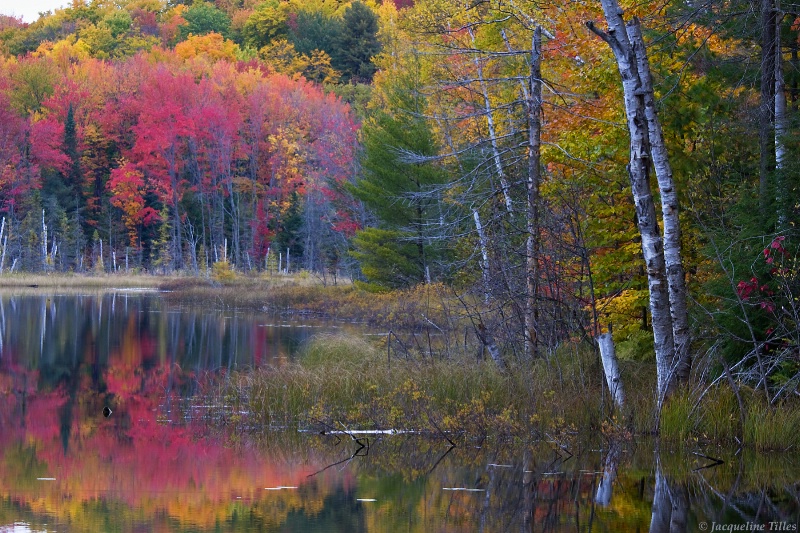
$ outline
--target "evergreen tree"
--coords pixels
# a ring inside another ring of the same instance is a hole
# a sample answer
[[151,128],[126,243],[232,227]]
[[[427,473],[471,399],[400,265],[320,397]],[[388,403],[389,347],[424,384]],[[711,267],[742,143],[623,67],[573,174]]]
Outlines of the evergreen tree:
[[357,0],[345,10],[335,52],[332,56],[334,60],[333,66],[343,74],[343,81],[355,80],[367,82],[371,81],[377,68],[372,62],[372,58],[380,52],[381,46],[377,36],[378,32],[378,19],[375,13],[363,3]]
[[275,236],[276,252],[283,254],[284,262],[281,268],[286,268],[286,251],[289,250],[290,258],[290,266],[300,264],[299,262],[303,256],[303,241],[301,232],[303,224],[303,220],[302,216],[303,206],[302,199],[298,193],[295,191],[291,193],[289,206],[285,213],[280,216],[280,226]]
[[342,29],[342,21],[337,18],[329,18],[319,11],[300,10],[288,25],[289,29],[288,34],[289,39],[299,54],[310,55],[315,50],[321,50],[332,56],[336,53],[338,40]]
[[404,162],[400,154],[404,152],[427,156],[435,155],[437,151],[432,132],[427,122],[416,113],[420,101],[407,87],[400,87],[388,98],[394,101],[387,107],[397,111],[393,114],[379,110],[362,128],[364,153],[363,162],[363,176],[349,189],[378,218],[378,228],[367,228],[359,232],[353,240],[355,248],[353,255],[360,261],[363,273],[374,288],[393,288],[407,286],[426,281],[430,277],[435,278],[437,273],[434,267],[443,254],[442,247],[429,230],[433,219],[438,219],[438,213],[433,210],[439,205],[433,187],[445,182],[445,175],[440,169],[430,164],[419,164]]
[[60,202],[62,207],[68,212],[73,212],[80,216],[82,215],[85,208],[85,198],[83,192],[83,176],[81,167],[80,154],[78,148],[76,127],[73,107],[71,103],[69,106],[64,128],[64,151],[70,161],[68,169],[64,177],[64,181],[66,185],[66,190],[69,197]]

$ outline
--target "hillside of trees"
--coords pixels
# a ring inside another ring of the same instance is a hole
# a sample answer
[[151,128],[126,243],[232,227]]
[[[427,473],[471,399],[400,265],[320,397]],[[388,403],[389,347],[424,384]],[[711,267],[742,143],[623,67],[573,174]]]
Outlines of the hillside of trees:
[[[555,349],[562,341],[613,329],[622,358],[645,359],[663,342],[651,298],[657,286],[680,279],[688,289],[693,353],[702,348],[772,400],[797,392],[800,309],[798,302],[798,97],[800,93],[800,17],[795,6],[775,2],[622,2],[625,26],[614,27],[616,1],[549,3],[510,0],[383,2],[253,0],[182,3],[145,0],[76,2],[29,25],[7,16],[0,19],[0,169],[0,209],[4,218],[0,270],[91,271],[138,269],[206,273],[214,263],[227,262],[239,271],[263,271],[278,254],[291,256],[291,268],[349,274],[365,289],[382,291],[441,281],[454,289],[489,351],[534,357]],[[627,92],[624,43],[642,51],[652,91]],[[666,273],[649,263],[646,226],[667,253]],[[646,114],[652,136],[657,112],[659,134],[636,148],[632,134]],[[659,171],[658,153],[669,154],[669,187]],[[642,31],[642,42],[619,36],[632,28]],[[643,98],[638,120],[628,102]],[[651,216],[640,201],[664,207]],[[632,192],[637,164],[643,178]]]

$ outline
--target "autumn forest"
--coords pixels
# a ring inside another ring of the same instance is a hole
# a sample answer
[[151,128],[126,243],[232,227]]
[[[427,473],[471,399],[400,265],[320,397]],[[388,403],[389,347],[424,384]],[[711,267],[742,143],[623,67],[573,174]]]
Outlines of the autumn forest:
[[694,372],[705,382],[745,387],[773,407],[796,397],[799,379],[800,311],[798,304],[798,98],[800,94],[800,12],[775,0],[716,2],[529,2],[521,0],[383,2],[331,0],[228,0],[188,2],[78,0],[29,24],[7,15],[0,18],[0,157],[0,273],[177,274],[217,279],[299,273],[327,282],[342,279],[369,295],[433,286],[452,306],[440,323],[423,315],[443,335],[467,327],[499,368],[552,355],[571,341],[590,341],[612,331],[622,361],[656,362],[658,402]]

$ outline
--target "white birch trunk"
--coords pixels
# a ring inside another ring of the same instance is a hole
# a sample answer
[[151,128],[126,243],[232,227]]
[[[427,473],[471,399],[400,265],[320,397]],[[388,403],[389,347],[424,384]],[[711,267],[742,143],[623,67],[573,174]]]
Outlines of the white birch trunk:
[[638,72],[644,99],[644,106],[650,145],[650,152],[660,192],[663,227],[664,252],[669,295],[670,309],[675,347],[675,360],[673,364],[676,379],[680,382],[687,382],[691,369],[690,340],[685,274],[681,257],[681,236],[679,218],[679,201],[665,144],[661,125],[657,113],[651,72],[639,21],[634,18],[627,26],[627,31],[636,59]]
[[624,408],[625,400],[624,390],[613,338],[611,333],[606,333],[598,336],[598,344],[608,387],[615,404],[620,409]]
[[629,41],[618,0],[601,0],[602,5],[609,28],[606,34],[589,22],[588,27],[606,41],[614,53],[622,81],[625,109],[630,137],[630,159],[628,170],[637,217],[639,231],[642,238],[642,247],[648,280],[657,372],[657,394],[660,407],[672,381],[672,366],[675,356],[675,350],[663,245],[649,182],[649,139],[644,101],[634,51]]
[[672,503],[669,492],[669,487],[666,479],[663,474],[659,465],[656,469],[655,483],[655,487],[652,508],[651,521],[649,531],[651,533],[668,533],[670,530],[670,526],[672,511]]
[[529,89],[525,92],[528,96],[528,169],[527,192],[528,210],[527,214],[526,271],[527,292],[525,316],[525,356],[531,359],[535,354],[537,319],[539,228],[539,204],[541,173],[540,163],[541,155],[541,115],[542,101],[541,78],[541,30],[538,25],[534,30],[531,46]]
[[[494,121],[494,116],[485,81],[483,74],[483,68],[477,55],[474,60],[484,105],[489,133],[489,138],[493,153],[493,159],[495,167],[500,183],[506,207],[508,213],[513,213],[513,208],[510,193],[510,185],[503,169],[502,162],[497,141],[496,129]],[[475,41],[474,33],[470,27],[468,30],[474,47]]]
[[501,370],[504,370],[508,367],[502,355],[501,351],[492,334],[482,323],[479,323],[476,329],[476,332],[481,342],[486,348],[494,362]]
[[776,169],[778,172],[778,191],[781,191],[781,177],[780,172],[785,169],[785,165],[787,160],[787,149],[785,143],[785,136],[788,130],[787,113],[787,104],[785,90],[785,83],[783,67],[783,60],[780,36],[780,26],[782,19],[779,14],[776,21],[775,56],[774,60],[775,64],[775,90],[774,105],[775,137],[774,141],[775,145]]
[[47,243],[48,239],[47,232],[47,227],[45,223],[45,211],[43,208],[42,213],[42,254],[43,268],[47,270],[47,259],[48,255],[47,250]]
[[488,303],[490,294],[489,275],[489,267],[488,244],[486,236],[477,210],[473,208],[473,215],[477,233],[478,235],[482,258],[481,265],[482,276],[484,288],[484,300]]
[[0,243],[2,243],[2,255],[0,255],[0,274],[2,274],[4,266],[5,260],[6,251],[7,237],[5,237],[5,216],[2,220],[2,225],[0,228]]

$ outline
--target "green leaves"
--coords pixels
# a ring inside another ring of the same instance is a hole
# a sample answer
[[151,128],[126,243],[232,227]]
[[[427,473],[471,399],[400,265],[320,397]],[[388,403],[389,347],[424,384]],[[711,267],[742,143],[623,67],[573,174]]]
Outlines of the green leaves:
[[181,25],[179,32],[181,41],[190,35],[204,35],[208,33],[215,32],[227,37],[230,27],[230,19],[226,13],[216,8],[213,4],[206,2],[197,2],[188,9],[183,16],[187,24]]

